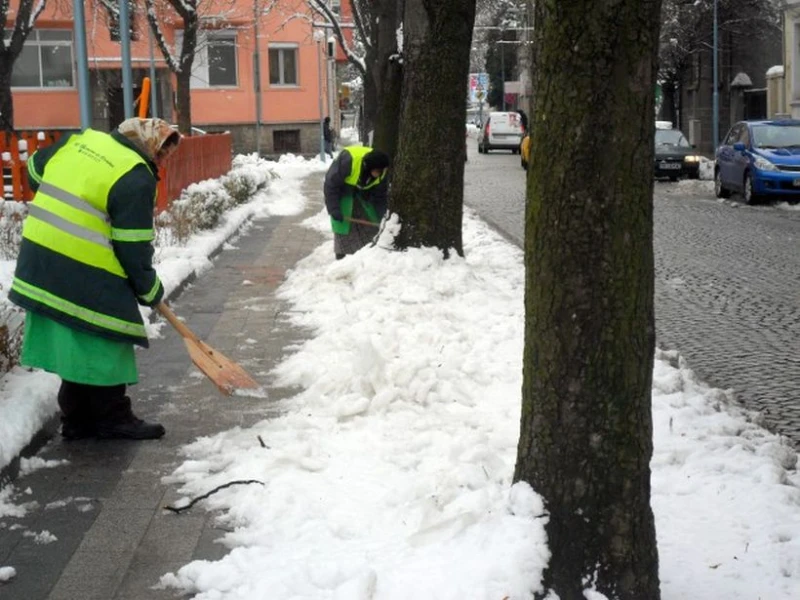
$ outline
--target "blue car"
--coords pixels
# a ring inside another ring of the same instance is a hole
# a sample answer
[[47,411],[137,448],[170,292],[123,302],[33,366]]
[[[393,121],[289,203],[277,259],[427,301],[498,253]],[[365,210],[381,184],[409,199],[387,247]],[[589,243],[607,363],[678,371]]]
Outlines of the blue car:
[[800,196],[800,120],[763,120],[759,121],[742,121],[733,126],[717,150],[715,166],[715,193],[718,198],[728,198],[733,190],[740,192],[747,204],[754,204],[767,196]]

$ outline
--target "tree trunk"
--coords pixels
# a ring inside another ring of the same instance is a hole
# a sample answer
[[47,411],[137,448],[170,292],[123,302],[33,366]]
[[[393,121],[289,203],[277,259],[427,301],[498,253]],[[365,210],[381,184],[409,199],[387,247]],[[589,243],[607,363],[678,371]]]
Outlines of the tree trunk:
[[398,54],[397,31],[402,22],[403,10],[403,1],[383,0],[374,4],[372,16],[373,47],[377,49],[375,60],[375,68],[372,73],[376,80],[377,99],[374,126],[374,138],[372,146],[385,152],[393,159],[395,155],[399,133],[399,121],[401,109],[401,101],[403,70],[402,63]]
[[475,0],[406,0],[404,24],[404,71],[401,127],[389,209],[399,215],[402,227],[394,242],[398,248],[428,246],[440,248],[447,257],[451,248],[462,256],[463,176],[465,159],[466,83],[468,78],[471,41],[475,15]]
[[650,461],[652,453],[651,389],[654,347],[652,214],[654,105],[661,0],[618,0],[614,2],[542,0],[536,2],[533,147],[528,183],[526,222],[526,312],[522,419],[515,479],[527,481],[545,499],[550,518],[546,527],[551,557],[540,598],[552,590],[563,600],[584,600],[583,589],[593,587],[613,600],[658,600],[660,596],[654,519],[650,504]]
[[13,61],[8,60],[5,56],[0,61],[0,130],[10,133],[14,133],[14,110],[12,93],[11,88],[11,78],[13,67]]
[[183,20],[184,28],[182,45],[180,55],[180,70],[176,73],[177,85],[176,96],[178,116],[178,127],[182,135],[192,136],[191,95],[190,83],[191,79],[192,67],[196,51],[199,22],[196,10],[187,11],[181,6],[183,12],[179,12]]
[[365,146],[370,144],[369,136],[370,132],[374,132],[374,128],[377,115],[378,95],[375,73],[377,69],[377,62],[376,53],[372,50],[368,49],[365,57],[366,73],[363,79],[363,95],[361,115],[359,131],[361,141]]
[[181,71],[176,74],[177,85],[176,96],[176,100],[178,116],[178,127],[180,132],[184,135],[191,136],[192,132],[191,127],[192,123],[191,114],[191,92],[190,88],[191,70],[186,69]]

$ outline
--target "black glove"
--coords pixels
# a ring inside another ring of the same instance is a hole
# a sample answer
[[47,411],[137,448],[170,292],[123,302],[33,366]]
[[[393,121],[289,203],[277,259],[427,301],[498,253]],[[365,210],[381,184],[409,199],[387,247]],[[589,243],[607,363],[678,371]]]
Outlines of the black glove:
[[343,217],[342,213],[340,209],[336,209],[338,210],[333,210],[329,211],[330,217],[338,221],[343,221]]

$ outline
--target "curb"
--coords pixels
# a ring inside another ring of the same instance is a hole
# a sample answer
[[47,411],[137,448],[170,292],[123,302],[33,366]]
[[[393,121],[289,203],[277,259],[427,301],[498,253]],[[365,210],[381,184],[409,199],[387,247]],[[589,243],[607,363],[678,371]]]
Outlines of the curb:
[[[0,488],[13,482],[19,477],[21,458],[29,458],[35,455],[52,439],[58,435],[60,420],[59,415],[55,415],[44,423],[42,427],[36,432],[29,443],[4,467],[0,468]],[[225,244],[238,235],[243,228],[254,219],[251,214],[241,222],[238,227],[222,240],[211,252],[208,256],[209,261],[215,258],[223,252]],[[168,302],[172,302],[182,294],[188,286],[198,279],[197,271],[193,270],[168,294],[163,299]],[[152,322],[159,316],[154,309],[148,319]]]

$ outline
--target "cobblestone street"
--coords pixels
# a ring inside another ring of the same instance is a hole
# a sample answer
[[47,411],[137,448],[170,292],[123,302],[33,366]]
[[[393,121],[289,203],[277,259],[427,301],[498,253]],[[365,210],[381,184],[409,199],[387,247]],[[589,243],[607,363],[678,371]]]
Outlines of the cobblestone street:
[[[679,350],[700,378],[717,387],[733,389],[735,397],[748,408],[762,412],[767,427],[786,436],[800,449],[800,211],[783,205],[747,206],[735,199],[719,203],[714,197],[711,182],[686,181],[675,183],[656,182],[655,201],[656,324],[659,347]],[[503,153],[479,155],[471,138],[466,176],[465,202],[521,246],[524,235],[524,174],[517,156]]]

